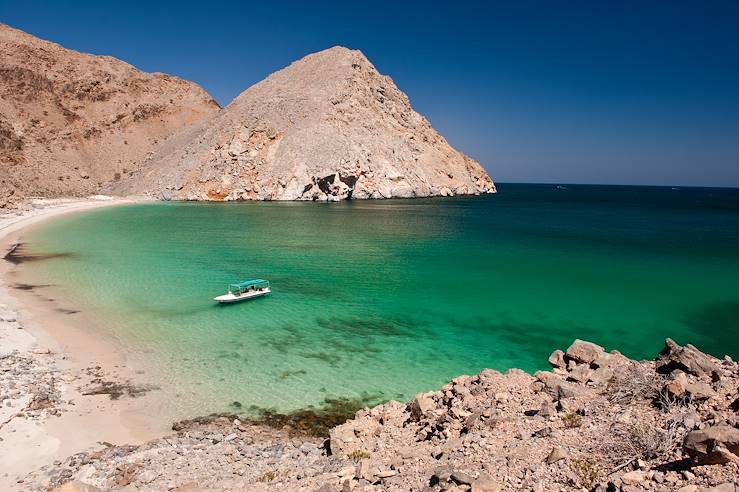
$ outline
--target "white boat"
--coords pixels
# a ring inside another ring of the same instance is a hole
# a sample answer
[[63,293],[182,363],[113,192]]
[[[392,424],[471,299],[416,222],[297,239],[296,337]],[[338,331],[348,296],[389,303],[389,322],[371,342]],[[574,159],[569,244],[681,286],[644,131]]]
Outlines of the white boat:
[[224,304],[238,302],[267,295],[271,292],[270,286],[268,281],[260,279],[253,279],[229,285],[228,293],[214,298],[214,301]]

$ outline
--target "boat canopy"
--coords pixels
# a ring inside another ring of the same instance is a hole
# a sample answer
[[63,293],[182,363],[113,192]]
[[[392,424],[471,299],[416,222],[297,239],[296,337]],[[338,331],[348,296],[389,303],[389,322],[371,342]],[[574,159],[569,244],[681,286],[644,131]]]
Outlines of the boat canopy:
[[260,289],[269,287],[269,283],[267,280],[259,279],[252,279],[229,285],[229,292],[244,292],[252,288],[256,289]]

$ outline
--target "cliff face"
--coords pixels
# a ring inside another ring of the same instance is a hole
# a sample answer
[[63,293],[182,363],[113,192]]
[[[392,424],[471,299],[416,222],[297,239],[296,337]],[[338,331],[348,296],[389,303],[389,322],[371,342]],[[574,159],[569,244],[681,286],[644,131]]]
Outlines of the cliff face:
[[143,166],[155,147],[174,132],[217,112],[219,105],[198,85],[161,73],[145,73],[116,58],[79,53],[0,24],[0,207],[27,196],[70,196],[94,193],[104,184],[115,181]]
[[479,163],[452,148],[424,117],[413,110],[406,95],[400,91],[389,77],[381,75],[362,53],[341,47],[335,47],[305,57],[248,89],[206,124],[196,125],[160,147],[149,169],[110,189],[121,192],[146,192],[169,199],[212,200],[336,200],[351,198],[382,198],[491,193],[496,191],[494,183]]

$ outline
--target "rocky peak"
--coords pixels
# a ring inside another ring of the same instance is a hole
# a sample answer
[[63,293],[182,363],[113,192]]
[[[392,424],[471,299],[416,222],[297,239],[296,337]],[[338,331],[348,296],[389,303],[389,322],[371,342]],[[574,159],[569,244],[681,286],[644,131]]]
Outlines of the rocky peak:
[[182,137],[155,157],[153,169],[123,185],[125,190],[143,189],[156,195],[181,199],[242,200],[337,200],[351,198],[383,198],[486,193],[496,191],[493,182],[479,164],[451,147],[411,105],[407,97],[388,76],[381,75],[361,52],[338,46],[302,58],[246,90],[208,124]]

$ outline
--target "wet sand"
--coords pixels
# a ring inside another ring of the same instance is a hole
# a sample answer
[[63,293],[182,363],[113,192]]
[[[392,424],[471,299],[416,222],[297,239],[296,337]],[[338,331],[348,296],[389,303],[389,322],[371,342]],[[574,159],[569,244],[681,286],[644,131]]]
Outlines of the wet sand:
[[[0,260],[0,361],[10,387],[16,387],[16,398],[7,398],[0,409],[0,490],[23,489],[22,478],[31,471],[91,447],[101,447],[101,443],[136,444],[162,435],[169,431],[169,423],[158,417],[161,397],[156,390],[147,391],[146,375],[129,366],[114,342],[95,333],[93,319],[62,299],[52,286],[23,285],[23,261],[34,261],[16,252],[15,261]],[[37,201],[35,207],[17,214],[0,216],[0,257],[4,257],[22,238],[26,231],[60,215],[142,201],[137,199],[102,199]],[[32,403],[38,391],[34,383],[14,384],[13,378],[19,382],[29,364],[45,368],[39,373],[48,378],[59,393],[50,407],[36,412]],[[126,393],[129,389],[144,391],[133,398]],[[18,366],[17,360],[26,361]],[[2,358],[8,354],[16,356]]]

